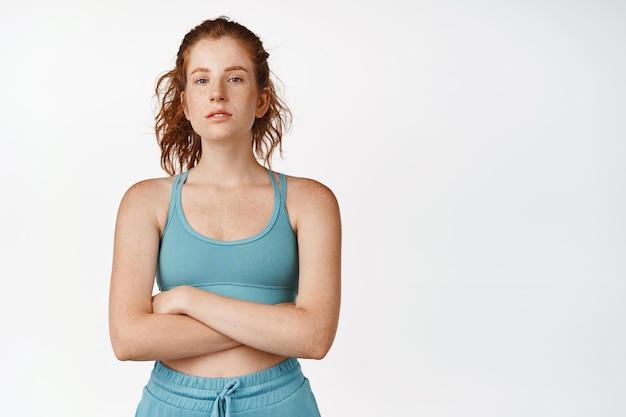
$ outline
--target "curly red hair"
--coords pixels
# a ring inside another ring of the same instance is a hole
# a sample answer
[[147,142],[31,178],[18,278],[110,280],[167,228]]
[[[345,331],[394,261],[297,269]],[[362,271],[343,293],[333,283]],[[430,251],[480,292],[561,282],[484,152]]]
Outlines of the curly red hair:
[[173,175],[191,168],[197,164],[202,154],[202,150],[200,137],[193,129],[190,122],[185,117],[181,100],[181,95],[186,85],[186,63],[190,49],[199,41],[205,39],[218,39],[224,37],[229,37],[239,41],[247,52],[254,65],[257,85],[260,91],[264,89],[269,93],[270,102],[268,110],[263,117],[255,119],[252,129],[252,147],[257,159],[270,168],[272,154],[277,148],[282,155],[282,135],[289,127],[291,120],[291,114],[288,108],[275,90],[267,60],[269,56],[258,36],[242,25],[224,17],[211,20],[206,20],[185,35],[178,51],[175,67],[161,76],[156,83],[156,97],[159,103],[159,111],[155,118],[155,124],[157,141],[161,149],[161,166],[168,174]]

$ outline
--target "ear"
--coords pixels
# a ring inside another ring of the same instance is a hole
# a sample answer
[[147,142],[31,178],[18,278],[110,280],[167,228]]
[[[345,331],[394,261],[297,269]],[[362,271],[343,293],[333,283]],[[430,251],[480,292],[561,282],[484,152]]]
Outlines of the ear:
[[184,114],[186,119],[189,120],[188,114],[188,110],[185,99],[185,92],[183,91],[180,96],[181,104],[182,105]]
[[269,108],[270,100],[270,91],[267,87],[262,89],[259,93],[259,97],[255,114],[256,118],[260,118],[264,116]]

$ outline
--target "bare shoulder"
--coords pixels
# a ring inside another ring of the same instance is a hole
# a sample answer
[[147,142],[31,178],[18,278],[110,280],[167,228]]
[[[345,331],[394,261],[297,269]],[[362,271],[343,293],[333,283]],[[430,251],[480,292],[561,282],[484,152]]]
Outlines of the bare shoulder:
[[122,198],[122,205],[145,205],[147,202],[150,206],[154,203],[164,198],[164,197],[169,198],[169,195],[173,181],[173,177],[168,177],[164,178],[155,178],[143,180],[131,185]]
[[143,216],[149,217],[153,219],[161,226],[164,222],[167,214],[173,181],[175,177],[166,177],[162,178],[155,178],[143,180],[131,185],[122,198],[119,208],[119,215],[132,217]]
[[326,185],[314,179],[290,176],[287,176],[287,186],[286,207],[295,229],[305,221],[314,219],[327,220],[334,219],[339,220],[339,206],[338,201],[333,191]]
[[301,177],[287,176],[287,199],[307,205],[312,204],[327,204],[336,205],[338,204],[336,196],[330,188],[317,180]]

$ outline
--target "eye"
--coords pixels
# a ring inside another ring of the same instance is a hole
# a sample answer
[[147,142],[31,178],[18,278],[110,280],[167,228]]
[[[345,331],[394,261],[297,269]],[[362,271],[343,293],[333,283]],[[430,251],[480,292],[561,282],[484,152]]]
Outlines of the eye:
[[235,83],[239,83],[243,82],[243,79],[240,77],[237,76],[233,76],[229,78],[229,81]]
[[196,84],[205,84],[209,81],[205,78],[201,78],[196,80],[193,82]]

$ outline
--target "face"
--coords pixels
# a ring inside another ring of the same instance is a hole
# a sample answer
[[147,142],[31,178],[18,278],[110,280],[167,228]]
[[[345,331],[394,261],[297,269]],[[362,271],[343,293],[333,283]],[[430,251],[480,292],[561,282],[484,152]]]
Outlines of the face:
[[215,40],[207,39],[199,41],[189,51],[186,71],[187,83],[181,97],[186,118],[190,121],[195,132],[201,136],[203,140],[240,142],[249,146],[252,135],[251,131],[255,118],[264,116],[269,104],[269,95],[264,91],[259,91],[255,78],[254,65],[239,42],[231,38],[226,37]]

